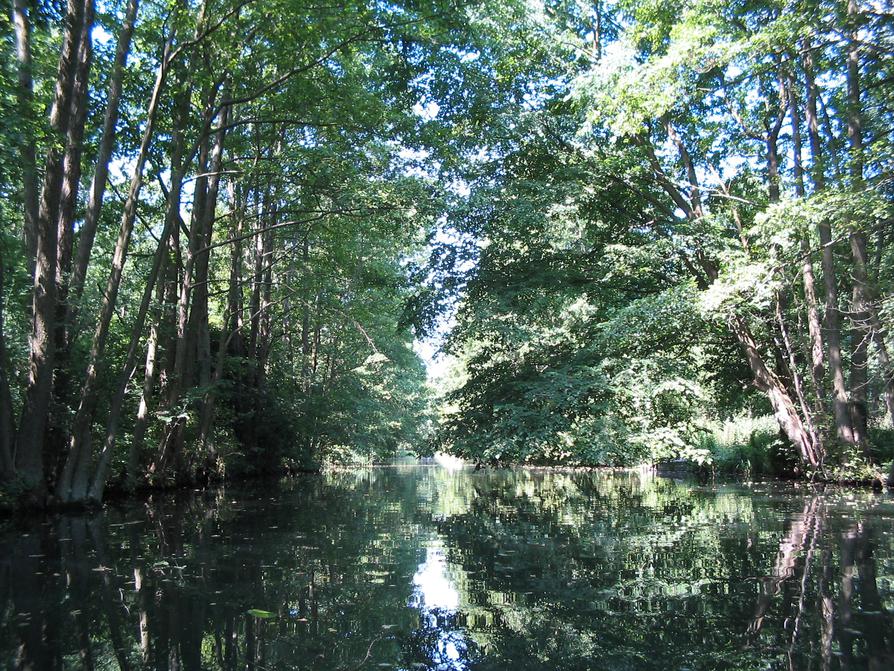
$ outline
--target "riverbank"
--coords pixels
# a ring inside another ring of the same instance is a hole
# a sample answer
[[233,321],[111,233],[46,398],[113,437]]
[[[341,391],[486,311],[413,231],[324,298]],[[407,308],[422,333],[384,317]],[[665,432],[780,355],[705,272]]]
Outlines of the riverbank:
[[163,493],[193,489],[210,489],[225,484],[232,485],[306,474],[318,474],[325,469],[349,471],[355,469],[386,465],[412,466],[427,460],[446,469],[522,467],[560,472],[589,470],[620,471],[651,469],[664,476],[691,476],[703,479],[721,479],[741,482],[778,479],[873,488],[894,488],[894,430],[875,429],[869,451],[875,465],[857,457],[842,466],[831,466],[823,472],[805,473],[792,455],[792,451],[779,434],[778,426],[772,417],[732,419],[706,428],[699,443],[687,453],[691,458],[668,459],[639,465],[576,464],[552,463],[473,462],[440,452],[429,457],[415,458],[408,451],[385,464],[372,461],[331,462],[309,466],[290,461],[279,468],[237,471],[226,475],[204,473],[185,481],[174,482],[144,483],[136,489],[127,489],[123,482],[113,481],[106,489],[103,501],[63,504],[49,496],[39,503],[19,496],[14,487],[0,488],[0,515],[11,515],[37,509],[55,511],[95,509],[108,502],[149,499]]
[[323,470],[323,466],[309,467],[292,466],[284,469],[247,472],[243,472],[227,477],[218,475],[177,482],[144,483],[133,489],[127,489],[124,483],[116,482],[112,483],[106,488],[102,501],[91,500],[73,503],[61,503],[50,494],[37,501],[32,497],[23,496],[17,492],[15,486],[5,488],[0,485],[0,517],[27,514],[31,511],[60,513],[99,510],[105,505],[133,501],[147,501],[157,496],[185,491],[209,491],[223,486],[240,485],[266,481],[277,482],[285,478],[307,475],[319,475]]

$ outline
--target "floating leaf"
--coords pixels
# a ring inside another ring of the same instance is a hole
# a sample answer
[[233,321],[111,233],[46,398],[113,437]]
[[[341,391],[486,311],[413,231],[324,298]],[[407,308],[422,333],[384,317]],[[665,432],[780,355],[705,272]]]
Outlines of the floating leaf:
[[274,618],[277,616],[272,612],[260,609],[248,609],[247,613],[251,616],[264,619],[269,619]]

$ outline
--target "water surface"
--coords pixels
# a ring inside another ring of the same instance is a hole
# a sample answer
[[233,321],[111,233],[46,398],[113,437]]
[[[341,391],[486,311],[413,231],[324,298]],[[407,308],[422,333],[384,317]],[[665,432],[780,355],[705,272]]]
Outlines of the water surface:
[[91,516],[60,516],[0,526],[0,664],[7,668],[329,670],[374,669],[894,669],[894,500],[888,495],[852,490],[819,491],[790,484],[700,485],[656,478],[646,473],[446,470],[437,466],[364,469],[173,497],[111,509]]

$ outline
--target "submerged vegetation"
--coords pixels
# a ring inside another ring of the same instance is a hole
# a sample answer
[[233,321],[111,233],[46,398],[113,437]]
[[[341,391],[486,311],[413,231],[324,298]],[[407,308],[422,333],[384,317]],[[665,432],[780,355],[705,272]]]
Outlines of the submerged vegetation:
[[[8,494],[36,504],[99,502],[109,485],[128,491],[256,473],[318,468],[324,460],[380,458],[408,448],[424,453],[438,448],[478,462],[619,465],[680,458],[737,470],[854,479],[877,478],[891,463],[894,380],[892,341],[894,14],[888,1],[522,0],[354,2],[329,5],[306,0],[70,0],[66,3],[14,0],[2,29],[0,171],[0,481]],[[430,389],[414,341],[442,339],[447,371]]]

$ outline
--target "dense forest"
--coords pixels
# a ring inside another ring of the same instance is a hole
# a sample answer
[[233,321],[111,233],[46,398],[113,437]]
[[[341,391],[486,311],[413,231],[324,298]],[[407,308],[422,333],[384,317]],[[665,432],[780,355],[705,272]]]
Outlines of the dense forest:
[[[101,502],[108,487],[128,491],[260,473],[318,468],[322,462],[385,457],[399,450],[445,451],[480,462],[623,465],[673,458],[841,479],[877,478],[892,458],[894,400],[893,319],[894,9],[889,2],[650,0],[355,1],[334,5],[308,0],[67,0],[13,0],[3,23],[0,152],[0,480],[9,496],[36,504]],[[440,342],[446,374],[428,382],[418,342]]]
[[478,459],[576,464],[625,464],[677,457],[770,473],[797,473],[839,478],[872,478],[890,455],[890,428],[894,404],[894,364],[891,359],[892,106],[894,19],[890,3],[760,2],[633,2],[559,3],[528,11],[526,29],[543,40],[541,84],[523,97],[523,113],[512,118],[482,163],[457,226],[475,263],[446,346],[454,360],[442,415],[442,438],[455,453]]

